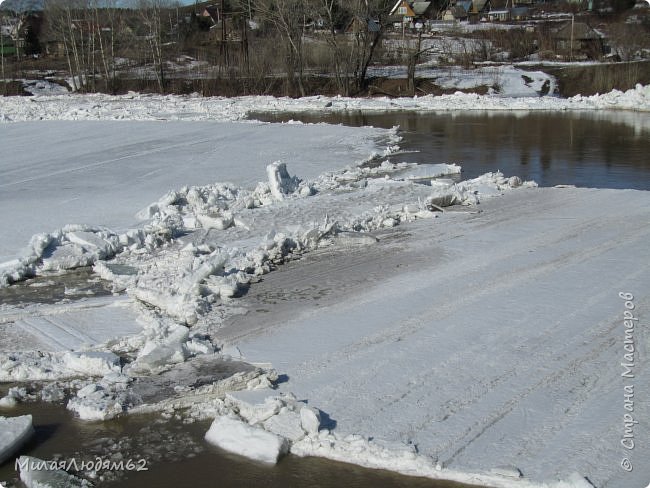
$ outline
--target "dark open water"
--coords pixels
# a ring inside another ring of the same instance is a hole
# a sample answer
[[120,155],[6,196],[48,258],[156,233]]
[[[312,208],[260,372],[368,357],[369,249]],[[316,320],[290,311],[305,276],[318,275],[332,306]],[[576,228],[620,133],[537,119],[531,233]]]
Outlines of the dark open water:
[[272,122],[295,120],[311,123],[319,122],[338,123],[351,126],[400,127],[403,140],[399,146],[415,153],[394,155],[392,160],[422,163],[457,163],[463,167],[463,179],[472,178],[489,171],[501,170],[506,176],[516,175],[528,180],[534,180],[541,186],[554,186],[560,184],[572,184],[580,187],[650,189],[650,114],[633,112],[530,112],[515,111],[511,112],[462,112],[427,114],[400,112],[385,114],[339,113],[279,114],[251,114],[251,118]]
[[[398,475],[387,471],[367,469],[353,465],[316,458],[302,458],[287,456],[274,466],[250,462],[238,456],[230,454],[206,443],[202,438],[210,425],[210,421],[185,424],[177,420],[162,420],[156,415],[140,415],[104,422],[89,422],[78,420],[61,405],[45,404],[21,404],[16,409],[0,410],[0,415],[33,414],[36,433],[31,442],[20,453],[46,460],[77,460],[78,466],[83,462],[92,462],[98,457],[104,460],[110,459],[110,454],[120,453],[125,461],[133,460],[134,466],[147,467],[146,471],[108,472],[106,480],[93,480],[96,486],[112,488],[133,487],[163,488],[172,487],[212,488],[239,488],[252,487],[291,488],[295,487],[336,488],[346,487],[355,488],[462,488],[468,485]],[[14,462],[10,461],[0,467],[0,481],[10,482],[10,486],[24,486],[19,482]],[[0,395],[7,389],[6,385],[0,389]]]

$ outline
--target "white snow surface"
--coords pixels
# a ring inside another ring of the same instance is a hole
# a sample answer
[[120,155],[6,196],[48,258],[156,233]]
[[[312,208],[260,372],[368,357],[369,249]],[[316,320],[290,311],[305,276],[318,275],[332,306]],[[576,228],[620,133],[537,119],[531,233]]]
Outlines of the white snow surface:
[[25,415],[16,417],[4,417],[0,416],[0,464],[3,463],[12,456],[27,442],[34,432],[31,415]]
[[[540,97],[543,93],[553,95],[557,88],[557,80],[552,76],[540,71],[528,71],[512,66],[480,66],[473,69],[466,69],[457,66],[441,67],[424,63],[416,68],[416,77],[429,79],[442,88],[446,89],[469,90],[481,87],[487,86],[493,95],[511,98]],[[371,68],[372,75],[394,78],[407,78],[406,67],[400,66]]]
[[[434,221],[418,220],[403,227],[409,238],[383,239],[354,253],[318,253],[269,276],[254,307],[271,291],[279,304],[268,313],[256,313],[252,307],[221,330],[221,338],[237,346],[247,360],[270,363],[290,379],[279,387],[311,402],[337,423],[332,437],[308,438],[291,447],[293,453],[317,455],[410,473],[497,486],[525,486],[531,482],[553,485],[554,480],[565,480],[567,486],[586,486],[585,476],[596,486],[643,488],[650,474],[644,460],[650,456],[649,446],[637,442],[633,451],[623,449],[620,442],[627,428],[633,428],[635,439],[649,439],[648,404],[639,399],[636,392],[650,388],[649,345],[645,325],[650,304],[649,246],[650,193],[637,191],[544,188],[510,192],[497,199],[482,201],[480,214],[448,211]],[[370,437],[417,447],[418,456],[384,456],[375,452]],[[631,293],[635,327],[632,340],[626,337],[625,305],[620,293]],[[503,465],[512,466],[524,473],[524,482],[497,475]],[[635,350],[633,379],[621,377],[629,350]],[[633,413],[624,408],[624,387],[634,384]],[[312,283],[315,303],[300,297],[308,283]],[[634,464],[632,474],[621,469],[620,463],[627,455]],[[357,448],[344,438],[352,434],[360,435]]]
[[138,313],[131,300],[126,297],[103,297],[86,299],[65,305],[39,306],[30,306],[19,310],[9,308],[4,311],[0,310],[0,325],[4,337],[0,342],[5,348],[11,344],[17,350],[21,349],[17,344],[28,337],[32,347],[36,346],[39,350],[52,352],[74,350],[97,346],[112,340],[117,340],[140,333],[143,327],[138,321]]

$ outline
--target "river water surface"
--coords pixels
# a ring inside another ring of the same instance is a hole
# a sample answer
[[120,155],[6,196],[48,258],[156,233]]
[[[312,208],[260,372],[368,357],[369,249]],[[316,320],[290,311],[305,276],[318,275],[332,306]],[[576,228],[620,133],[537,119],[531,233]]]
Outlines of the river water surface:
[[418,114],[407,112],[376,114],[364,114],[357,112],[333,113],[274,114],[254,113],[251,118],[271,122],[301,121],[307,123],[329,122],[351,126],[399,127],[402,137],[401,148],[411,152],[393,156],[392,160],[422,163],[457,163],[463,167],[463,179],[473,178],[486,172],[500,170],[507,176],[517,175],[526,180],[534,180],[541,186],[568,184],[582,187],[650,190],[650,114],[633,112],[527,112],[523,111],[501,112],[445,112],[433,114]]

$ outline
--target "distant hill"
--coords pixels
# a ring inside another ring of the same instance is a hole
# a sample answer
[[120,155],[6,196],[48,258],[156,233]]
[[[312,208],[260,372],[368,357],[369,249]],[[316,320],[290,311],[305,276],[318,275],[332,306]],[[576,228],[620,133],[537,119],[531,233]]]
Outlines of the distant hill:
[[34,11],[38,11],[43,10],[44,0],[4,0],[0,5],[0,10],[5,10],[17,12]]

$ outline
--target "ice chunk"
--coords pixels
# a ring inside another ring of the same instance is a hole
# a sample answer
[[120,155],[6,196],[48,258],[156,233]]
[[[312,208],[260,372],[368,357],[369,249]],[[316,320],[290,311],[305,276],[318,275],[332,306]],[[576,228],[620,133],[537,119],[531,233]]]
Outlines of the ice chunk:
[[446,207],[451,206],[459,202],[458,197],[456,193],[452,191],[439,191],[432,194],[426,201],[428,208],[429,206],[432,210],[438,207]]
[[226,404],[236,409],[240,416],[252,424],[264,421],[277,414],[283,406],[283,402],[277,398],[278,394],[276,391],[269,388],[262,388],[262,389],[228,392],[226,395]]
[[244,456],[251,459],[271,464],[275,464],[281,455],[287,452],[287,441],[279,436],[256,427],[251,426],[240,420],[229,417],[220,417],[215,419],[205,436],[207,441],[227,451]]
[[264,428],[268,431],[287,439],[292,442],[295,442],[301,439],[305,436],[305,432],[302,427],[301,422],[301,416],[297,413],[284,408],[280,413],[271,417],[263,423]]
[[134,364],[134,368],[139,371],[153,371],[165,367],[170,364],[182,363],[190,355],[185,344],[188,340],[189,336],[189,328],[182,326],[176,326],[168,336],[163,339],[153,340],[146,343]]
[[286,168],[286,164],[278,161],[277,161],[267,166],[267,173],[271,194],[278,200],[283,200],[285,196],[294,193],[298,188],[301,180],[294,176],[290,176]]
[[87,481],[81,479],[69,474],[62,470],[58,469],[53,465],[54,463],[28,456],[21,456],[18,461],[18,466],[20,473],[20,480],[29,488],[74,488],[89,487],[92,485]]
[[461,166],[454,164],[443,164],[426,164],[411,166],[403,170],[397,172],[392,178],[397,179],[405,179],[413,181],[429,180],[443,176],[461,173]]
[[14,408],[17,404],[17,400],[12,396],[7,395],[7,396],[0,398],[0,408]]
[[88,352],[67,352],[64,357],[65,367],[69,370],[90,376],[103,376],[111,372],[121,372],[120,359],[117,355],[110,352],[100,352],[90,351]]
[[115,393],[105,389],[104,387],[98,384],[90,384],[78,391],[76,397],[71,398],[67,405],[67,409],[77,413],[82,420],[106,420],[111,419],[123,412],[124,408],[120,400]]
[[320,418],[320,413],[316,409],[306,406],[300,410],[301,424],[303,429],[310,434],[314,434],[318,433],[320,426],[321,419]]
[[227,213],[222,215],[207,215],[197,214],[196,218],[201,225],[205,229],[211,229],[224,230],[232,226],[234,222],[232,214]]
[[111,255],[115,253],[116,249],[115,243],[105,239],[99,233],[84,231],[74,231],[66,234],[68,240],[83,247],[85,249],[91,252],[95,252],[100,259]]
[[0,465],[8,459],[33,435],[34,431],[32,424],[32,415],[25,415],[17,417],[0,417]]

